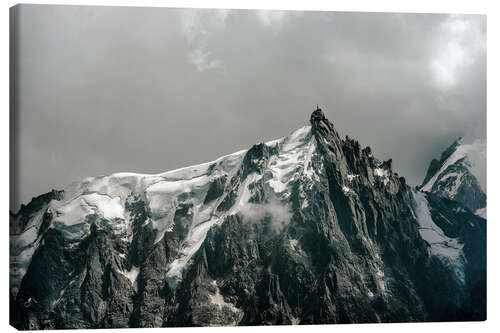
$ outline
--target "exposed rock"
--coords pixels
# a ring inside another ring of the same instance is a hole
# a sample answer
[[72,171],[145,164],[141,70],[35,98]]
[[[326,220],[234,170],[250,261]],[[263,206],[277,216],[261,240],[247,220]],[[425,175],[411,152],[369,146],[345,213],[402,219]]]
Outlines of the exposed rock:
[[[18,266],[19,290],[11,287],[11,324],[20,329],[130,327],[306,324],[471,320],[484,320],[486,316],[486,222],[459,203],[434,195],[414,191],[393,171],[391,161],[382,162],[373,157],[370,149],[349,138],[343,140],[319,108],[311,116],[311,124],[282,139],[254,146],[247,151],[226,156],[214,162],[156,175],[119,174],[87,180],[63,195],[52,195],[21,210],[12,229],[19,231],[11,241],[11,269]],[[98,188],[101,202],[87,196]],[[439,236],[438,242],[430,238],[430,234]]]

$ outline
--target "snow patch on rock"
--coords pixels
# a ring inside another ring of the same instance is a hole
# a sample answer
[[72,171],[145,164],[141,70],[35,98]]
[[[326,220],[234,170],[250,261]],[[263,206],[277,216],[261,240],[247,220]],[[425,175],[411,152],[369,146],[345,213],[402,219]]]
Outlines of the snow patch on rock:
[[[224,300],[224,298],[220,293],[220,291],[216,281],[213,281],[212,284],[215,288],[215,293],[210,295],[209,296],[210,302],[215,305],[220,309],[224,309],[226,306],[231,312],[235,313],[239,313],[242,311],[233,304]],[[235,322],[233,325],[236,324]]]
[[316,143],[311,132],[311,126],[305,126],[293,132],[288,137],[281,139],[280,149],[278,154],[270,158],[269,165],[269,169],[273,176],[267,182],[276,194],[280,194],[286,191],[290,182],[297,176],[299,171],[303,171],[308,177],[313,177],[314,171],[311,167],[311,157],[316,149]]
[[374,171],[374,175],[377,177],[381,178],[385,186],[389,181],[389,171],[385,169],[381,168],[375,168]]
[[135,291],[137,292],[138,288],[137,282],[137,278],[140,272],[140,268],[136,266],[132,266],[130,270],[128,271],[119,271],[120,273],[129,279]]
[[419,226],[419,232],[421,236],[429,245],[429,250],[430,254],[437,257],[452,268],[458,281],[464,284],[465,282],[464,262],[463,245],[456,239],[446,236],[442,229],[437,226],[432,219],[427,200],[424,193],[416,191],[413,191],[413,195],[415,202],[415,212]]

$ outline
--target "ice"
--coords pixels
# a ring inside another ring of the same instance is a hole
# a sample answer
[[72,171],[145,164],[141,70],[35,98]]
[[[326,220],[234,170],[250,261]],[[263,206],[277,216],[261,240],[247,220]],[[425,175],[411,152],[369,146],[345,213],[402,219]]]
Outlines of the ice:
[[55,228],[62,232],[64,237],[71,240],[78,240],[88,233],[91,221],[88,217],[92,215],[98,216],[111,222],[107,226],[114,230],[122,232],[125,227],[124,209],[122,205],[119,197],[112,198],[107,195],[103,195],[95,193],[92,193],[83,195],[65,203],[51,202],[52,209],[55,210],[54,223]]
[[268,146],[269,147],[274,147],[282,142],[285,138],[283,138],[285,137],[269,141],[264,144]]
[[348,181],[352,182],[356,177],[359,177],[359,175],[348,174],[347,177]]
[[385,275],[384,273],[376,264],[375,269],[375,281],[379,290],[383,293],[385,293],[386,289],[386,285],[385,280],[384,281]]
[[241,150],[232,154],[220,157],[214,161],[201,164],[193,166],[186,167],[174,170],[163,173],[161,176],[171,179],[183,180],[195,178],[207,174],[209,168],[212,164],[216,164],[219,169],[224,172],[227,173],[231,171],[238,165],[239,165],[243,157],[247,150]]
[[309,201],[306,199],[304,199],[302,203],[301,208],[304,209],[308,207],[309,207]]
[[[313,179],[317,176],[311,160],[316,150],[316,142],[311,133],[311,126],[305,126],[293,132],[289,136],[267,142],[267,147],[273,147],[278,152],[270,157],[269,167],[263,175],[255,173],[248,175],[240,186],[235,203],[228,211],[222,214],[215,211],[222,198],[204,205],[204,199],[212,181],[222,176],[227,176],[230,180],[239,168],[247,150],[242,150],[209,162],[156,174],[144,174],[129,172],[122,172],[104,176],[87,178],[82,181],[72,183],[64,189],[64,197],[60,200],[52,200],[48,208],[54,217],[50,228],[55,228],[74,244],[89,234],[91,223],[99,223],[119,234],[126,241],[129,230],[129,217],[124,208],[127,199],[132,195],[138,195],[145,201],[147,210],[150,216],[143,225],[150,224],[156,231],[155,243],[160,241],[174,226],[174,216],[178,206],[183,203],[190,204],[192,217],[189,223],[187,235],[175,260],[166,267],[169,283],[176,285],[194,255],[199,249],[204,240],[209,229],[224,220],[227,215],[241,212],[241,208],[246,206],[253,194],[249,186],[264,179],[267,186],[263,189],[274,196],[279,193],[284,197],[289,194],[290,181],[303,176]],[[13,274],[20,281],[34,252],[38,234],[38,228],[27,228],[17,239],[17,251],[14,260],[16,267]],[[289,219],[288,207],[282,206],[278,200],[262,207],[264,212],[282,216],[284,220]],[[130,272],[122,272],[134,283],[138,273],[138,268],[134,267]],[[28,226],[40,225],[43,213],[31,219]],[[304,201],[303,206],[307,206],[308,202]]]
[[[191,193],[191,199],[194,204],[194,215],[192,224],[178,256],[167,268],[167,279],[171,287],[176,287],[192,257],[198,250],[203,242],[209,229],[214,225],[224,220],[225,216],[239,213],[247,217],[247,210],[242,211],[242,207],[248,207],[252,192],[248,186],[264,179],[273,193],[286,192],[289,182],[296,177],[298,172],[307,168],[315,148],[315,143],[311,138],[311,126],[304,126],[291,134],[287,137],[267,142],[267,146],[278,146],[278,153],[270,157],[268,168],[263,174],[252,173],[247,176],[240,185],[235,203],[228,211],[220,216],[215,214],[216,203],[209,207],[203,207],[202,202],[208,188],[211,178],[207,178],[203,175],[186,168],[176,171],[176,175],[184,179],[182,184],[171,184],[172,172],[161,176],[168,178],[169,182],[160,182],[151,186],[147,191],[151,211],[161,216],[162,211],[165,207],[165,203],[182,193]],[[234,155],[228,160],[218,160],[216,170],[227,173],[232,173],[241,163],[244,151]],[[280,205],[278,201],[258,206],[261,212],[278,214],[285,219],[289,218],[288,208]]]
[[183,273],[189,264],[192,257],[198,250],[205,239],[208,231],[212,226],[222,221],[225,216],[236,213],[247,204],[251,194],[248,189],[248,185],[259,180],[262,176],[255,173],[248,175],[245,181],[241,184],[238,196],[237,201],[229,211],[221,216],[215,215],[215,210],[218,204],[217,200],[208,205],[203,206],[201,201],[194,206],[193,219],[188,234],[183,242],[181,250],[177,257],[172,263],[168,265],[166,274],[169,285],[173,288],[177,287],[178,282],[182,280]]
[[182,194],[189,194],[189,197],[197,204],[202,201],[208,189],[210,178],[206,175],[201,175],[194,178],[186,180],[164,181],[156,183],[148,188],[146,191],[146,196],[149,202],[149,207],[153,216],[162,216],[171,210],[171,203],[177,201],[177,197]]
[[453,182],[451,187],[444,188],[444,192],[447,193],[450,198],[454,198],[461,184],[461,179],[462,175],[460,174],[455,173],[446,174],[446,175],[440,179],[440,182],[444,181],[449,178],[454,177],[457,179]]
[[472,174],[475,176],[483,192],[486,193],[487,189],[486,168],[486,157],[487,151],[486,142],[479,140],[475,140],[470,146],[467,152],[468,159],[469,163],[467,165]]
[[195,214],[202,205],[203,201],[209,186],[210,178],[206,175],[200,175],[188,180],[165,181],[157,183],[150,187],[146,192],[146,196],[152,216],[152,225],[157,231],[155,243],[162,239],[166,231],[169,231],[173,226],[173,220],[175,213],[176,207],[181,199],[178,198],[181,194],[186,196],[186,200],[193,204]]
[[[233,304],[225,301],[223,296],[221,294],[216,281],[212,281],[214,282],[212,283],[215,287],[215,293],[209,295],[210,302],[215,305],[220,309],[226,308],[226,307],[231,311],[235,313],[239,313],[242,311],[239,309]],[[237,323],[232,323],[233,326]]]
[[17,237],[17,242],[16,246],[20,248],[23,248],[32,244],[36,239],[38,235],[38,231],[36,227],[33,226],[25,230],[22,234]]
[[263,175],[259,175],[255,173],[251,173],[253,174],[248,175],[244,182],[241,185],[239,191],[238,199],[237,199],[236,203],[230,211],[228,215],[234,214],[234,213],[238,211],[243,207],[247,205],[251,197],[251,192],[249,189],[249,185],[254,183],[261,179]]
[[[152,216],[151,223],[157,231],[155,242],[159,241],[167,231],[171,229],[176,206],[181,201],[177,198],[182,195],[199,207],[208,189],[209,182],[212,178],[222,173],[228,173],[234,169],[240,164],[245,151],[243,150],[220,158],[214,161],[174,170],[159,174],[152,175],[133,173],[118,173],[107,176],[86,179],[79,183],[72,183],[65,192],[65,200],[59,203],[54,204],[54,208],[57,212],[56,224],[61,227],[82,226],[81,230],[75,227],[71,229],[66,228],[65,233],[69,238],[76,239],[82,235],[86,225],[86,216],[96,213],[107,219],[124,219],[123,212],[123,206],[127,197],[133,193],[144,194],[145,198]],[[210,166],[215,164],[212,177],[208,175]]]
[[306,151],[306,156],[303,166],[304,164],[304,173],[309,179],[313,179],[314,178],[316,174],[314,169],[312,165],[312,157],[313,155],[316,151],[316,147],[317,145],[316,140],[314,136],[312,136]]
[[[191,174],[193,178],[187,180],[165,181],[155,184],[147,190],[146,195],[152,216],[152,225],[157,231],[155,243],[161,240],[166,232],[171,230],[173,226],[173,219],[175,214],[176,206],[183,201],[191,203],[193,208],[191,213],[193,214],[192,225],[195,229],[191,229],[185,241],[185,251],[183,257],[172,266],[171,274],[178,276],[192,255],[191,250],[196,252],[198,248],[196,244],[200,243],[198,238],[197,227],[203,222],[210,220],[215,209],[216,201],[204,206],[204,199],[210,185],[211,180],[219,176],[217,172],[213,177],[195,172]],[[221,163],[221,170],[231,170],[230,165],[234,168],[240,159],[232,159],[230,163],[225,164]]]
[[[214,161],[190,167],[178,169],[161,174],[163,180],[153,183],[145,190],[147,203],[152,216],[152,225],[157,231],[155,242],[160,241],[166,232],[170,230],[173,226],[173,220],[176,208],[179,203],[184,202],[189,203],[193,205],[193,225],[196,225],[203,221],[210,219],[214,209],[215,202],[207,206],[203,206],[203,202],[211,182],[211,181],[224,175],[231,175],[240,165],[246,149],[220,158]],[[187,240],[188,243],[193,240]]]
[[189,230],[188,235],[185,240],[181,251],[177,258],[167,267],[167,280],[171,288],[175,288],[180,280],[182,280],[182,274],[192,257],[198,250],[203,242],[210,227],[214,225],[218,221],[217,217],[208,221],[203,222],[195,226]]
[[60,224],[64,226],[72,226],[83,223],[86,217],[94,212],[93,208],[88,206],[84,199],[81,197],[79,197],[61,206],[56,210],[54,220],[56,224]]
[[[276,193],[280,193],[284,191],[287,187],[287,184],[278,179],[271,178],[268,182],[269,186],[273,188],[273,189]],[[276,174],[279,178],[280,175],[280,172],[278,171],[277,170]]]
[[378,177],[382,178],[384,185],[388,185],[387,184],[389,181],[389,171],[385,169],[380,168],[376,168],[375,170],[374,168],[374,175]]
[[15,239],[15,246],[18,248],[23,248],[30,245],[34,243],[38,236],[38,232],[43,219],[43,217],[46,211],[46,206],[44,206],[31,218],[27,225],[25,229],[21,234],[17,236],[13,236],[13,239]]
[[375,170],[374,168],[374,172],[375,176],[382,177],[389,177],[389,173],[388,170],[380,168],[376,168]]
[[140,272],[140,268],[136,266],[132,266],[130,270],[128,271],[120,271],[120,273],[129,279],[135,291],[137,292],[137,278]]
[[82,198],[88,206],[96,207],[102,217],[109,220],[118,219],[124,219],[124,209],[120,202],[120,197],[112,198],[105,195],[100,195],[96,193],[94,193],[87,195],[83,196]]
[[311,126],[304,126],[293,132],[287,137],[281,139],[281,146],[278,154],[270,158],[269,165],[269,170],[273,176],[266,182],[277,194],[284,192],[287,188],[289,183],[297,174],[300,169],[307,175],[311,175],[314,172],[310,166],[311,157],[315,150],[316,144],[312,137],[311,130]]
[[165,215],[158,217],[153,217],[148,220],[156,231],[156,234],[154,244],[158,243],[164,236],[165,233],[173,230],[176,205],[174,201],[166,204],[165,203],[165,207],[169,207],[170,209],[166,211]]
[[445,235],[442,229],[437,226],[432,219],[427,200],[422,192],[413,191],[413,195],[416,203],[415,212],[419,226],[419,232],[421,236],[429,245],[429,249],[430,253],[452,267],[459,282],[465,283],[464,276],[464,258],[462,250],[463,244],[459,243],[457,239],[451,238]]
[[462,176],[455,172],[451,172],[453,173],[449,173],[440,178],[440,181],[444,181],[449,178]]
[[476,178],[483,192],[486,193],[486,143],[480,140],[476,140],[470,144],[461,144],[457,146],[455,151],[443,164],[439,171],[422,187],[421,191],[431,191],[433,186],[443,172],[445,172],[448,167],[454,164],[462,158],[466,158],[465,165]]
[[[142,193],[159,183],[166,182],[171,184],[167,188],[167,192],[175,191],[175,187],[174,183],[178,181],[177,188],[182,188],[182,182],[186,180],[185,186],[190,186],[189,181],[206,175],[211,165],[215,163],[216,167],[215,173],[219,172],[228,173],[239,165],[243,157],[246,150],[242,150],[235,153],[221,157],[217,160],[187,167],[173,170],[158,174],[144,174],[128,172],[115,173],[108,176],[94,177],[87,178],[82,181],[73,183],[64,188],[64,198],[59,202],[55,203],[55,208],[66,205],[89,193],[94,193],[108,196],[112,198],[119,198],[122,205],[129,195],[133,193]],[[78,211],[85,215],[86,209],[82,208]],[[72,219],[72,221],[76,222],[80,219],[76,217]],[[67,208],[77,208],[72,205]],[[81,202],[77,202],[73,204],[81,204]]]
[[299,242],[299,240],[295,239],[290,239],[289,242],[291,248],[294,252],[296,255],[303,256],[307,256],[303,249],[302,248]]

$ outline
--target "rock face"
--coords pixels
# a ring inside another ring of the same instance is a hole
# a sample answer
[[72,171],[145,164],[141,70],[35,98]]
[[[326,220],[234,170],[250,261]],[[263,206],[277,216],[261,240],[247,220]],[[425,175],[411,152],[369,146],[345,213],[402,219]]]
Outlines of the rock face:
[[419,188],[422,191],[431,192],[440,196],[460,202],[471,211],[480,216],[486,219],[486,143],[477,140],[470,144],[464,144],[460,138],[455,142],[442,153],[440,160],[432,159],[425,178]]
[[382,162],[373,157],[370,149],[349,138],[342,139],[320,109],[311,114],[310,124],[281,139],[260,144],[212,162],[155,175],[122,174],[86,179],[50,196],[13,216],[11,237],[11,324],[20,329],[299,324],[471,320],[486,320],[486,222],[457,202],[432,194],[413,190],[392,169],[390,160]]

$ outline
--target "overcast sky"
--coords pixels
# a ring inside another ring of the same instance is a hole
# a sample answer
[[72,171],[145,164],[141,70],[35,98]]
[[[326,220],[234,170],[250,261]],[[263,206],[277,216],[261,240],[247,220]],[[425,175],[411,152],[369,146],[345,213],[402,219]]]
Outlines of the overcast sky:
[[340,133],[358,139],[363,146],[371,146],[377,159],[393,158],[393,167],[413,185],[421,183],[431,159],[437,156],[459,136],[486,139],[486,17],[476,15],[448,15],[185,9],[22,5],[18,14],[19,40],[17,98],[18,197],[11,208],[53,188],[59,189],[75,180],[122,171],[153,173],[207,161],[249,147],[255,143],[281,137],[306,124],[313,109],[319,104]]

